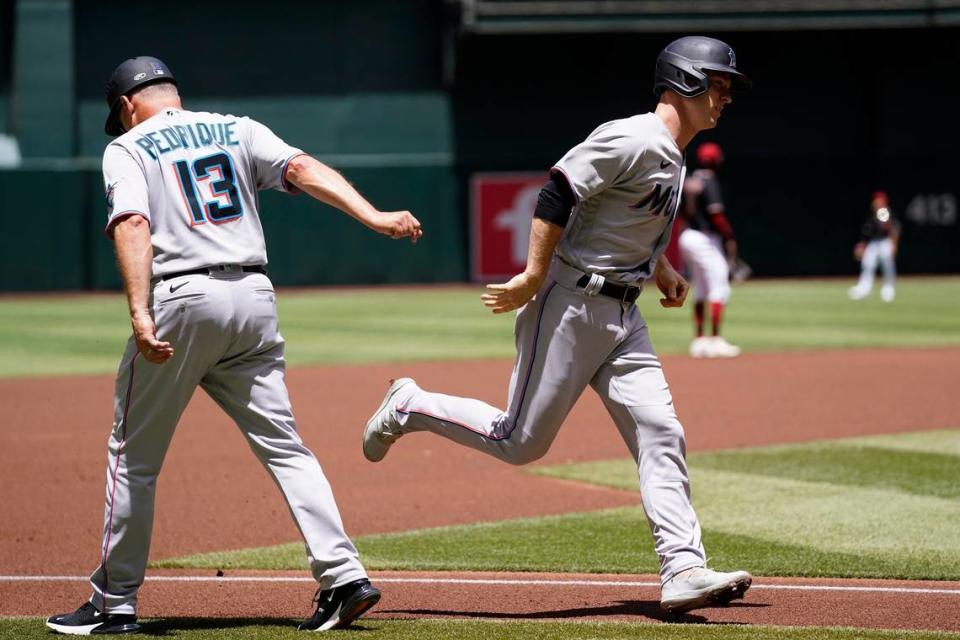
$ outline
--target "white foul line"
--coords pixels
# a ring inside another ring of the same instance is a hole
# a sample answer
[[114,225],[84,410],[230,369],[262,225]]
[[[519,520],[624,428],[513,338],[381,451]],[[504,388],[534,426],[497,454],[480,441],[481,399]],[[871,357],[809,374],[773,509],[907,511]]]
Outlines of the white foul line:
[[[612,587],[660,587],[659,582],[586,580],[507,579],[389,577],[379,577],[374,574],[372,578],[379,583],[483,585],[528,585]],[[752,589],[765,590],[825,591],[912,594],[960,595],[960,589],[950,588],[934,588],[795,584],[755,584]],[[313,583],[312,577],[281,576],[192,576],[158,575],[145,577],[148,582],[194,582]],[[40,576],[0,575],[0,582],[72,582],[89,580],[88,576]]]

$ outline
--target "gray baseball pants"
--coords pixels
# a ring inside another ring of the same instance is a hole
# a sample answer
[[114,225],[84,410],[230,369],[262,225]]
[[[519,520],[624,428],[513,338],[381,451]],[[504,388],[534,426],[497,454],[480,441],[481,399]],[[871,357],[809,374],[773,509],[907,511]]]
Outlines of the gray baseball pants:
[[90,578],[94,593],[90,600],[99,610],[114,613],[135,613],[138,587],[143,583],[151,538],[156,480],[178,421],[198,384],[235,421],[257,457],[276,482],[305,541],[306,551],[313,576],[325,590],[366,576],[354,546],[345,533],[332,491],[317,461],[298,435],[285,383],[284,339],[279,334],[274,289],[266,275],[231,271],[206,275],[189,275],[154,284],[152,305],[160,339],[173,343],[177,355],[160,366],[142,359],[131,336],[120,364],[116,384],[114,425],[109,441],[103,545],[100,565]]
[[588,384],[598,393],[638,465],[641,496],[661,565],[662,581],[687,568],[706,565],[699,522],[691,504],[684,437],[660,363],[649,340],[647,326],[636,306],[600,295],[589,295],[575,285],[582,273],[554,259],[549,278],[533,300],[518,312],[515,330],[517,357],[510,382],[508,408],[504,411],[477,400],[423,391],[415,387],[412,396],[401,399],[395,410],[403,433],[427,430],[512,464],[521,465],[537,460],[547,452],[565,418]]

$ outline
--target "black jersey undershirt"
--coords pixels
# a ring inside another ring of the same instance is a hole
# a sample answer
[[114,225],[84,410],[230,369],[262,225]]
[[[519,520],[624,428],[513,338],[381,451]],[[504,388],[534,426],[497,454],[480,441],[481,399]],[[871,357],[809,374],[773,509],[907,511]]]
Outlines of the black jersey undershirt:
[[558,171],[554,171],[539,193],[537,205],[534,212],[534,217],[539,218],[556,225],[565,228],[570,217],[576,198],[564,175]]

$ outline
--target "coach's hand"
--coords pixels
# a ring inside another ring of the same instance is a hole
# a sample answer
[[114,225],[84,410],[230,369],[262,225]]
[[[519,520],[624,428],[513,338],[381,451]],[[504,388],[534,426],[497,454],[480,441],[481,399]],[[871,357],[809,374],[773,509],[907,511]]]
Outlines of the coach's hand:
[[672,267],[666,259],[661,258],[657,263],[654,273],[655,284],[665,297],[660,299],[660,304],[664,307],[682,307],[689,290],[689,285],[685,279],[675,270]]
[[394,239],[409,237],[414,244],[418,239],[423,235],[421,224],[409,211],[396,211],[394,212],[380,212],[375,221],[375,230]]
[[139,351],[147,361],[156,364],[162,364],[172,358],[175,353],[171,343],[159,341],[156,337],[156,326],[153,318],[147,310],[132,313],[131,320],[134,335]]
[[487,285],[487,293],[481,295],[481,299],[486,307],[490,309],[496,314],[508,312],[519,308],[526,304],[538,291],[542,283],[542,279],[524,272],[515,276],[506,283],[502,284],[493,284]]

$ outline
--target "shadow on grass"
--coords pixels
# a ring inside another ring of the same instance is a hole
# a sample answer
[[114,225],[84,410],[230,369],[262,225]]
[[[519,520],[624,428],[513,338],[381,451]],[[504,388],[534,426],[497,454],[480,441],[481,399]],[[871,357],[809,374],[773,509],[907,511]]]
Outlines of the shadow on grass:
[[[179,632],[192,631],[233,629],[248,627],[274,628],[278,631],[286,631],[295,632],[302,621],[298,619],[286,618],[270,618],[266,617],[256,618],[213,618],[172,617],[168,618],[153,618],[139,621],[141,625],[140,635],[161,637],[178,635]],[[370,630],[363,626],[362,622],[354,622],[346,631],[362,632]]]
[[[377,611],[382,614],[402,614],[420,616],[433,616],[483,618],[512,620],[535,619],[547,620],[554,619],[573,619],[585,617],[628,616],[640,617],[657,621],[678,624],[743,624],[745,623],[712,622],[708,619],[709,613],[697,613],[675,614],[665,613],[660,607],[659,601],[647,600],[624,600],[612,604],[600,606],[525,612],[467,611],[444,609],[381,609]],[[718,609],[755,608],[770,606],[765,604],[737,603]]]

